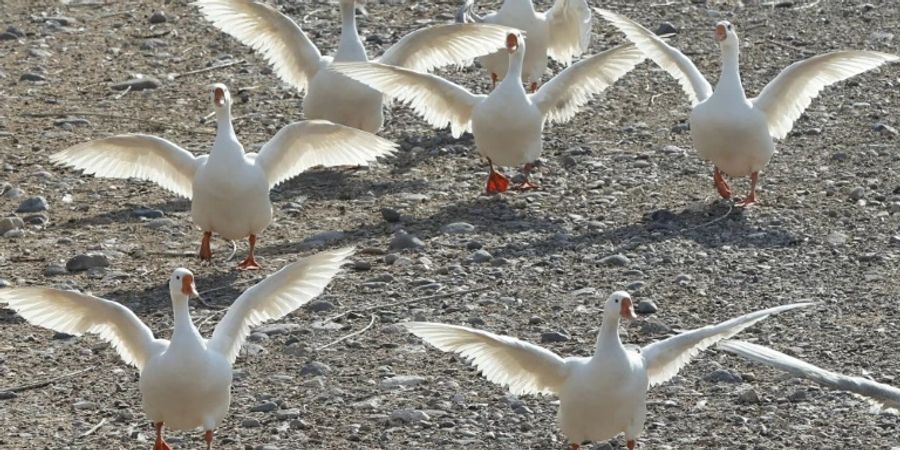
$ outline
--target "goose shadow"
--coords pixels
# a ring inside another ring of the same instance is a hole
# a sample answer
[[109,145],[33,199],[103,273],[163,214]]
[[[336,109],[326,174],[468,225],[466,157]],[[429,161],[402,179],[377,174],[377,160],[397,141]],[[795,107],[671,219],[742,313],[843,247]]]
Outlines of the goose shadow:
[[427,187],[428,183],[423,180],[388,180],[378,179],[365,168],[328,169],[322,168],[304,172],[272,190],[270,195],[273,202],[287,201],[301,195],[313,200],[352,200],[371,193],[377,197],[391,193],[404,192],[419,192]]
[[[802,240],[789,231],[776,227],[762,228],[748,221],[748,211],[738,207],[727,201],[718,201],[714,203],[697,207],[688,207],[677,213],[667,209],[657,210],[644,214],[639,222],[625,225],[606,230],[589,231],[579,235],[560,233],[552,235],[541,241],[530,243],[529,247],[538,252],[551,252],[582,249],[586,246],[607,243],[612,245],[615,253],[624,252],[643,244],[664,242],[673,239],[689,239],[706,248],[720,248],[724,246],[730,246],[742,248],[782,248],[798,245]],[[500,256],[521,252],[520,246],[510,245],[497,250],[495,255]]]
[[[238,296],[246,289],[254,284],[254,282],[245,283],[239,273],[233,270],[226,271],[216,271],[212,273],[196,273],[195,282],[202,301],[211,307],[217,309],[229,307]],[[172,313],[172,306],[168,282],[170,271],[166,271],[164,275],[159,276],[161,282],[137,292],[132,289],[124,289],[111,291],[103,293],[102,297],[125,304],[133,311],[140,316],[149,315],[157,312]],[[208,308],[200,302],[192,299],[193,307],[205,310]]]
[[113,223],[140,223],[146,219],[141,218],[134,214],[136,209],[159,210],[166,216],[176,213],[190,212],[191,206],[190,200],[179,198],[171,200],[149,204],[137,202],[133,203],[129,202],[123,207],[117,210],[104,212],[88,216],[84,216],[70,219],[64,222],[57,223],[56,227],[64,229],[77,229],[89,225],[105,225]]

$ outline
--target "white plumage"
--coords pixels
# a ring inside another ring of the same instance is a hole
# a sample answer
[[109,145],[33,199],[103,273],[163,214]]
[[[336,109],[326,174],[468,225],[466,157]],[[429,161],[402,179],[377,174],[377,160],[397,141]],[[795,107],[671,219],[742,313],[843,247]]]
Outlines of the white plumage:
[[202,337],[190,318],[188,299],[197,295],[192,273],[186,269],[175,269],[168,283],[173,306],[175,323],[171,340],[156,339],[149,328],[131,311],[115,302],[75,292],[44,288],[13,288],[0,290],[0,300],[32,324],[74,335],[93,333],[111,344],[125,362],[139,368],[143,408],[157,428],[157,448],[165,448],[161,432],[162,425],[181,430],[205,429],[208,448],[212,440],[212,432],[226,416],[229,407],[232,365],[251,327],[268,320],[278,319],[302,306],[320,294],[352,253],[352,247],[320,253],[290,264],[244,292],[231,306],[208,341]]
[[727,340],[719,343],[717,347],[755,362],[764,364],[791,374],[798,377],[807,379],[832,389],[850,392],[862,397],[871,403],[876,409],[896,413],[900,412],[900,388],[895,387],[860,377],[848,376],[823,369],[770,348],[748,342]]
[[225,85],[215,84],[212,89],[217,118],[217,134],[210,154],[198,157],[170,142],[154,136],[140,135],[116,136],[76,145],[52,155],[51,160],[58,164],[71,166],[97,176],[113,178],[138,178],[153,181],[168,189],[192,200],[192,220],[204,233],[200,256],[204,259],[210,259],[209,239],[213,232],[231,241],[250,236],[250,254],[238,268],[258,268],[253,256],[256,238],[272,221],[272,208],[268,190],[314,166],[366,165],[383,156],[391,155],[396,149],[396,144],[361,130],[320,120],[297,122],[284,127],[256,153],[245,153],[233,130],[231,115],[231,98]]
[[642,431],[646,412],[646,395],[649,388],[670,379],[699,352],[720,341],[732,336],[774,314],[808,306],[813,303],[800,303],[776,307],[744,315],[719,324],[684,332],[646,346],[638,351],[624,347],[618,335],[619,319],[634,317],[631,296],[626,292],[620,291],[612,294],[605,304],[603,320],[598,334],[596,351],[591,358],[575,357],[563,358],[546,349],[514,338],[465,327],[435,323],[412,322],[404,324],[409,331],[443,351],[458,353],[479,369],[484,377],[493,382],[508,387],[512,394],[554,394],[559,396],[559,427],[573,445],[586,441],[603,441],[624,432],[628,448],[632,448]]
[[[540,157],[542,149],[541,133],[545,122],[563,123],[571,118],[594,95],[602,91],[644,59],[642,52],[632,46],[620,46],[590,57],[567,68],[533,94],[526,93],[518,78],[526,53],[526,44],[520,32],[507,35],[507,57],[510,61],[510,71],[517,75],[505,79],[488,95],[473,94],[465,88],[435,75],[374,63],[333,64],[332,70],[359,81],[407,104],[433,126],[439,128],[449,125],[454,138],[472,130],[478,152],[492,164],[487,190],[490,193],[505,191],[506,179],[493,169],[493,165],[510,166],[526,165],[526,177],[530,166]],[[498,182],[502,188],[496,190]]]
[[[201,13],[217,27],[262,54],[280,78],[300,91],[308,91],[302,105],[305,118],[327,120],[374,133],[383,125],[382,96],[374,90],[351,80],[336,76],[326,69],[334,62],[366,62],[368,58],[356,26],[354,0],[339,0],[343,18],[340,42],[334,57],[323,56],[297,23],[271,6],[254,0],[199,0],[193,3],[200,8]],[[447,24],[421,29],[406,35],[384,53],[377,61],[384,64],[401,66],[420,71],[427,71],[441,66],[467,64],[476,57],[495,51],[502,46],[503,39],[510,28],[488,24]]]
[[[523,68],[517,77],[531,87],[533,93],[540,84],[548,63],[548,56],[568,66],[575,58],[586,52],[590,44],[592,20],[591,11],[586,0],[555,0],[551,8],[545,14],[535,11],[532,0],[505,0],[498,11],[480,17],[473,13],[474,0],[466,0],[457,14],[457,22],[479,22],[503,25],[521,30],[524,34],[528,50],[524,57]],[[502,50],[479,59],[494,81],[506,78],[509,66],[509,60]]]
[[677,80],[694,106],[689,120],[694,146],[701,157],[713,163],[715,187],[723,198],[731,198],[731,190],[721,173],[739,177],[751,176],[750,192],[740,205],[746,206],[756,202],[755,190],[760,172],[768,163],[775,151],[773,140],[786,137],[796,120],[821,90],[830,85],[900,58],[895,55],[871,51],[839,51],[816,56],[793,64],[784,70],[764,88],[756,98],[747,99],[740,77],[739,60],[739,42],[734,26],[728,22],[719,22],[716,27],[716,37],[722,52],[722,72],[715,91],[692,62],[682,53],[669,45],[649,30],[622,15],[606,10],[594,10],[617,28],[648,57]]

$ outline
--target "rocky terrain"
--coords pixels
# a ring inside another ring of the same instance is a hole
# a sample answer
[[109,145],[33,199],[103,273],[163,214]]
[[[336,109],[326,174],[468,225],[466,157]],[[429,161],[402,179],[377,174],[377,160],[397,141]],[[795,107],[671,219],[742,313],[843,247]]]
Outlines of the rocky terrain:
[[[820,306],[775,317],[740,335],[838,371],[900,386],[900,65],[873,71],[826,90],[799,120],[762,177],[759,205],[744,211],[718,199],[711,182],[712,167],[694,154],[685,124],[690,106],[677,83],[650,63],[642,63],[567,125],[547,128],[539,191],[483,197],[487,168],[474,151],[471,135],[455,140],[447,130],[433,130],[403,106],[390,108],[383,135],[403,145],[398,155],[369,170],[312,170],[273,191],[276,221],[260,238],[261,273],[235,273],[229,242],[214,241],[214,264],[202,266],[194,257],[201,236],[189,219],[189,204],[146,182],[96,179],[50,165],[48,155],[73,144],[117,133],[136,132],[160,135],[200,154],[208,151],[214,133],[207,85],[224,81],[235,96],[236,131],[248,149],[256,149],[285,124],[301,119],[301,95],[277,79],[257,55],[207,24],[187,1],[0,0],[0,285],[43,285],[85,291],[124,303],[165,338],[173,322],[166,284],[171,270],[182,265],[194,271],[206,306],[196,302],[191,312],[206,334],[241,290],[285,264],[323,248],[355,244],[354,262],[309,306],[254,333],[238,360],[231,413],[216,433],[219,448],[273,449],[320,448],[564,449],[565,439],[555,426],[556,402],[552,397],[514,397],[483,379],[459,358],[436,351],[396,325],[411,319],[470,325],[540,343],[563,355],[589,355],[600,323],[602,303],[611,290],[628,289],[640,302],[641,319],[622,326],[623,341],[638,345],[764,307],[809,299]],[[701,354],[673,380],[650,391],[647,426],[638,446],[644,449],[900,448],[900,417],[869,412],[866,401],[799,381],[712,349]],[[0,448],[105,449],[152,447],[152,429],[140,407],[136,370],[122,363],[110,346],[92,336],[73,338],[30,326],[10,311],[0,310],[0,437]],[[619,11],[653,28],[667,22],[678,31],[672,39],[714,81],[720,65],[711,27],[724,18],[734,22],[742,39],[742,71],[750,96],[791,62],[834,49],[869,49],[900,53],[900,5],[891,0],[863,2],[816,0],[735,3],[678,0],[606,1],[591,4]],[[451,20],[460,1],[371,0],[359,24],[371,57],[414,29]],[[339,32],[338,6],[325,0],[277,2],[326,53],[334,50]],[[478,67],[440,72],[472,89],[486,91],[491,83]],[[624,41],[612,27],[595,17],[592,52]],[[201,433],[168,433],[173,448],[200,448]],[[620,448],[621,440],[593,445],[593,449]],[[480,12],[497,6],[497,1],[482,0]],[[737,192],[745,192],[748,180],[735,180]]]

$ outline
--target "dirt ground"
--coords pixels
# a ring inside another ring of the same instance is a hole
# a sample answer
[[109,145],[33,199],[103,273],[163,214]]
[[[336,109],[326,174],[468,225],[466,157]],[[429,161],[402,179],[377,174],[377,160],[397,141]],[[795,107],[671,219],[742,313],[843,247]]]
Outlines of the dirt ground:
[[[355,171],[312,170],[273,191],[276,221],[260,238],[262,273],[235,273],[228,242],[214,241],[214,264],[202,266],[194,257],[201,235],[190,222],[189,204],[146,182],[96,179],[50,165],[49,155],[70,145],[113,134],[136,132],[160,135],[198,153],[207,153],[214,135],[207,85],[223,81],[233,90],[237,133],[247,149],[256,149],[284,125],[300,119],[301,95],[277,79],[255,53],[212,27],[186,1],[88,1],[0,0],[0,33],[13,26],[13,39],[0,40],[0,215],[11,215],[27,197],[44,196],[49,211],[17,214],[29,224],[0,241],[0,279],[12,286],[41,285],[77,289],[122,302],[165,338],[173,322],[166,286],[171,269],[182,266],[193,270],[204,299],[216,308],[226,307],[248,284],[286,264],[323,248],[356,245],[355,264],[336,277],[320,301],[277,322],[294,325],[255,334],[238,360],[231,412],[216,434],[218,448],[421,448],[564,449],[565,440],[554,423],[557,406],[553,397],[514,397],[483,379],[459,358],[442,353],[401,330],[397,323],[412,319],[471,325],[540,343],[543,332],[562,332],[569,340],[545,345],[564,356],[591,353],[604,299],[614,289],[629,289],[637,300],[652,300],[660,310],[622,326],[623,342],[639,345],[757,309],[803,300],[822,302],[818,307],[776,316],[740,335],[837,371],[900,386],[900,139],[892,129],[900,128],[900,66],[884,67],[825,90],[801,117],[762,177],[759,205],[744,211],[718,199],[711,184],[711,166],[697,157],[684,126],[690,108],[676,81],[647,61],[594,101],[570,123],[546,129],[540,191],[483,197],[486,167],[474,151],[471,135],[455,140],[447,130],[433,130],[404,106],[390,108],[382,135],[403,145],[397,156],[374,168]],[[652,389],[642,449],[900,448],[900,417],[870,412],[865,400],[827,390],[710,349],[663,386]],[[0,400],[0,447],[63,449],[150,448],[153,430],[141,410],[136,370],[123,364],[109,346],[92,336],[68,338],[31,326],[8,310],[0,310],[0,390],[70,375]],[[757,4],[671,0],[591,2],[621,12],[652,28],[668,21],[679,30],[671,42],[692,58],[711,81],[718,78],[719,62],[711,28],[722,17],[735,23],[742,40],[741,69],[750,96],[791,62],[835,49],[870,49],[900,54],[900,4],[894,1],[804,0]],[[414,29],[451,20],[459,1],[371,0],[359,25],[371,57]],[[334,51],[340,27],[337,4],[317,1],[277,1],[326,54]],[[107,255],[109,267],[71,274],[60,268],[72,257],[93,251]],[[479,67],[439,72],[475,90],[486,92],[490,82]],[[622,42],[624,37],[595,17],[592,53]],[[159,79],[159,89],[123,92],[110,86],[140,75]],[[197,303],[191,312],[205,334],[211,331],[221,312]],[[421,249],[393,251],[388,246],[401,229],[423,240]],[[327,319],[349,310],[478,288],[482,289]],[[168,437],[174,448],[200,448],[202,433],[171,432]],[[446,233],[445,226],[460,221],[475,227],[465,234]],[[624,267],[598,262],[615,253],[628,257]],[[741,380],[715,382],[722,369],[733,371]],[[159,209],[163,217],[138,218],[139,208]],[[321,349],[340,337],[370,325],[363,334]],[[399,223],[385,220],[382,207],[400,212]],[[498,1],[478,1],[481,13],[497,7]],[[472,258],[479,247],[490,254],[481,264]],[[165,12],[165,23],[149,23],[156,11]],[[199,73],[193,71],[231,62],[236,64]],[[735,180],[736,190],[744,193],[748,180]]]

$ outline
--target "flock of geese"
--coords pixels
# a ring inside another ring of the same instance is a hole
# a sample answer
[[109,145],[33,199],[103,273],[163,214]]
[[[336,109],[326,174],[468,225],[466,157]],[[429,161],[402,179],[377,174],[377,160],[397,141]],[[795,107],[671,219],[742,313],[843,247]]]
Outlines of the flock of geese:
[[[230,240],[249,238],[249,253],[238,270],[260,269],[253,255],[257,238],[273,219],[269,189],[314,166],[364,165],[396,152],[396,144],[374,135],[383,125],[383,98],[404,102],[435,128],[449,127],[454,137],[471,131],[478,151],[491,166],[485,191],[496,194],[509,189],[509,179],[494,166],[521,167],[526,180],[514,189],[538,188],[527,178],[541,154],[543,125],[568,121],[591,99],[647,58],[678,80],[693,106],[689,126],[697,153],[714,165],[714,186],[724,199],[733,196],[724,176],[751,177],[751,189],[739,205],[753,204],[759,175],[774,153],[774,139],[783,139],[812,100],[824,87],[899,58],[894,55],[870,51],[836,51],[797,62],[785,69],[754,98],[746,98],[739,71],[739,42],[735,26],[725,21],[715,25],[714,37],[722,52],[722,72],[714,89],[688,58],[645,27],[613,11],[593,9],[631,42],[573,62],[589,49],[593,13],[585,0],[557,0],[547,13],[536,12],[530,0],[505,0],[498,11],[478,17],[472,0],[465,0],[455,23],[420,29],[402,38],[379,58],[370,62],[356,28],[354,0],[339,0],[343,18],[339,48],[333,57],[323,56],[299,25],[270,5],[255,0],[196,0],[200,12],[217,27],[262,54],[280,78],[304,93],[304,120],[284,127],[256,153],[246,153],[232,129],[231,96],[224,84],[210,87],[218,132],[208,155],[196,156],[164,138],[137,134],[116,136],[76,145],[52,156],[52,161],[101,177],[147,179],[192,202],[191,217],[203,233],[199,255],[202,260],[211,260],[210,238],[214,232]],[[508,387],[513,394],[551,394],[559,397],[559,425],[574,450],[586,441],[603,441],[624,433],[627,448],[633,449],[644,427],[647,389],[670,379],[699,352],[715,344],[722,349],[828,386],[858,394],[887,409],[900,409],[900,389],[864,379],[829,372],[769,348],[728,339],[772,315],[813,305],[796,303],[750,313],[722,323],[687,331],[638,349],[623,346],[618,333],[619,321],[635,318],[631,296],[620,290],[607,299],[593,357],[561,357],[546,349],[515,338],[461,326],[416,321],[402,324],[412,333],[441,350],[462,355],[490,381]],[[207,448],[212,446],[213,432],[229,411],[232,365],[253,326],[284,317],[321,293],[353,253],[352,247],[314,254],[279,270],[237,297],[209,339],[202,337],[190,318],[189,299],[197,296],[193,274],[184,268],[174,270],[168,284],[175,317],[171,340],[159,339],[137,316],[119,303],[76,292],[34,287],[0,289],[0,300],[32,324],[75,335],[94,333],[111,344],[123,360],[139,369],[144,411],[156,430],[155,450],[170,449],[163,438],[163,427],[186,430],[202,428]],[[438,67],[465,64],[477,57],[495,86],[488,95],[477,94],[427,71]],[[543,82],[548,56],[568,66],[549,81]]]

